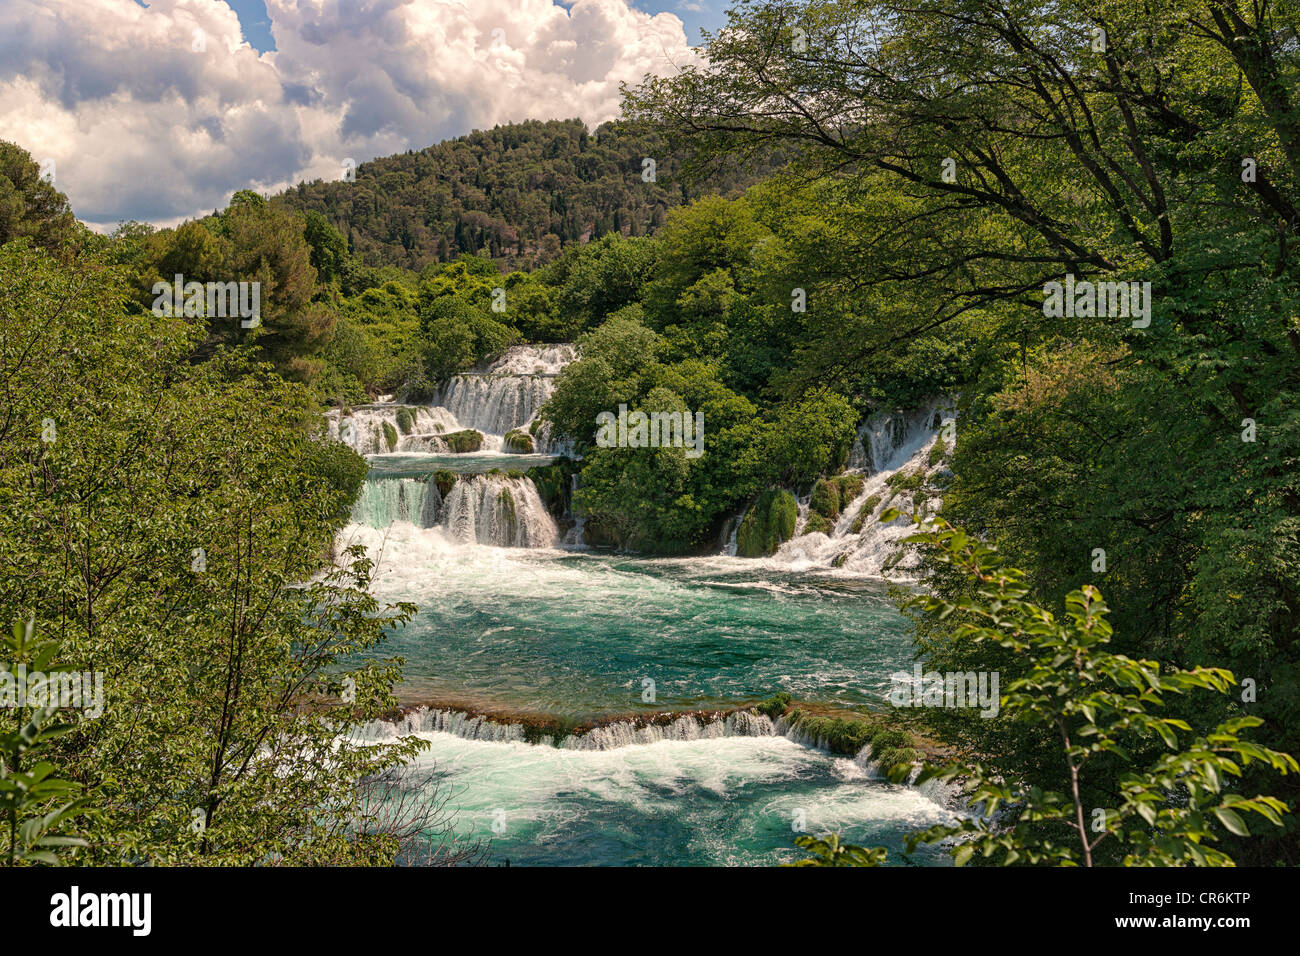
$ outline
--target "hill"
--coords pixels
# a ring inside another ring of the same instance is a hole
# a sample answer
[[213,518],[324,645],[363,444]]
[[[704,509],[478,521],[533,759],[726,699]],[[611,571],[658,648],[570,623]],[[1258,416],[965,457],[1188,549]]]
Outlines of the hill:
[[[733,196],[783,165],[783,155],[719,172],[693,188],[678,178],[679,163],[658,135],[616,121],[590,132],[580,120],[522,122],[476,132],[429,147],[360,164],[353,182],[319,180],[290,189],[272,201],[300,211],[318,210],[348,239],[350,250],[369,265],[398,265],[415,270],[468,253],[503,260],[507,268],[536,266],[552,260],[566,243],[582,242],[615,232],[630,236],[647,235],[663,223],[666,211],[708,191]],[[655,159],[654,182],[642,179],[646,158]]]

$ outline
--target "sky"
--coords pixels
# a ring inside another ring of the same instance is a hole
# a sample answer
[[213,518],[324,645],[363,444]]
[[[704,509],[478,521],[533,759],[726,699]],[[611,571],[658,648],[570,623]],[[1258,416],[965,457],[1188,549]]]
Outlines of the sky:
[[618,115],[620,82],[636,83],[645,73],[667,75],[696,60],[701,28],[718,29],[729,0],[4,0],[0,5],[0,137],[26,148],[68,196],[79,219],[102,231],[130,219],[166,226],[222,208],[238,188],[273,193],[304,180],[341,178],[345,165],[422,147],[472,131],[522,119],[581,118],[592,126]]

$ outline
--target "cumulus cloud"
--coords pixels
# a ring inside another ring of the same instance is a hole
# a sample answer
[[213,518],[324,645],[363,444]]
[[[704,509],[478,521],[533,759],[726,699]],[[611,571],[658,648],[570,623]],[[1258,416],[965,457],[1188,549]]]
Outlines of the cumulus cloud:
[[650,15],[629,7],[627,0],[577,0],[567,8],[552,0],[266,0],[277,50],[261,54],[244,41],[237,16],[224,0],[155,0],[146,8],[128,0],[8,0],[0,9],[0,138],[17,142],[54,168],[57,186],[68,194],[79,217],[92,224],[111,225],[129,217],[167,224],[221,207],[236,189],[275,190],[304,179],[338,177],[345,157],[358,161],[426,145],[479,128],[530,118],[580,118],[593,125],[618,114],[620,82],[673,71],[694,58],[680,19],[669,13]]

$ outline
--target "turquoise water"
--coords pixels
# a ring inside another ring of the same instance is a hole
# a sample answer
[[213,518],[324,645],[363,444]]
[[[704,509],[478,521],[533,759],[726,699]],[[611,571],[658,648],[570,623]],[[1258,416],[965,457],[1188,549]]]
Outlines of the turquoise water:
[[[515,865],[773,865],[798,858],[796,824],[809,833],[839,832],[843,838],[859,844],[889,846],[891,862],[899,863],[905,834],[953,816],[917,790],[870,779],[859,765],[781,737],[741,737],[633,745],[606,751],[575,751],[518,743],[488,743],[442,734],[427,734],[432,745],[418,765],[444,774],[438,784],[451,799],[458,836],[487,844],[493,862]],[[920,847],[914,861],[932,866],[949,862],[944,851]]]
[[[653,560],[547,550],[504,549],[448,542],[439,531],[398,524],[386,530],[353,528],[357,538],[388,557],[378,570],[379,595],[416,602],[421,608],[411,624],[384,644],[384,653],[406,657],[406,680],[400,694],[408,702],[459,702],[483,709],[551,714],[578,721],[637,712],[721,707],[786,691],[800,699],[841,706],[884,706],[890,672],[911,667],[909,645],[902,621],[881,582],[816,578],[729,557]],[[647,679],[654,682],[654,703],[643,702]]]
[[[415,619],[383,646],[384,654],[406,657],[403,700],[501,715],[543,715],[576,724],[663,711],[734,707],[781,691],[828,706],[884,708],[890,673],[910,667],[910,650],[903,622],[880,581],[796,573],[767,562],[724,557],[656,560],[548,549],[509,549],[452,541],[438,528],[422,529],[401,520],[384,528],[350,525],[344,540],[365,544],[378,559],[374,591],[380,599],[413,601],[421,607]],[[949,811],[923,793],[874,778],[861,760],[841,758],[776,734],[661,741],[589,751],[469,738],[446,732],[422,732],[430,745],[416,767],[437,775],[460,838],[489,842],[494,860],[515,865],[680,865],[771,864],[795,857],[795,832],[838,832],[851,841],[892,847],[895,861],[907,833],[951,816]],[[944,855],[922,850],[917,862],[944,862]]]
[[394,477],[424,477],[439,469],[461,473],[478,474],[497,468],[503,471],[525,471],[531,467],[551,464],[555,460],[552,456],[515,454],[492,452],[441,455],[425,453],[399,452],[387,454],[369,456],[371,478]]

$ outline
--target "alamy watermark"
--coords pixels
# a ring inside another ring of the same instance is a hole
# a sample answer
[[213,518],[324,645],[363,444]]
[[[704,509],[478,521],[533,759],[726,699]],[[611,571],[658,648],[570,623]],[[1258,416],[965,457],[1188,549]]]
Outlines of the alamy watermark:
[[1064,283],[1051,280],[1044,285],[1043,314],[1047,317],[1106,317],[1131,318],[1133,328],[1148,328],[1151,321],[1151,282],[1106,282],[1076,281],[1074,274],[1066,274]]
[[692,459],[701,457],[704,450],[704,412],[658,412],[628,411],[626,404],[619,404],[617,415],[608,411],[599,413],[596,417],[598,428],[596,443],[598,447],[660,448],[671,447],[684,448],[686,457]]
[[154,284],[151,291],[156,297],[152,306],[152,313],[157,317],[170,316],[221,318],[241,318],[241,328],[255,328],[261,325],[261,305],[260,282],[186,282],[183,275],[176,274],[173,282],[161,281]]
[[923,672],[922,664],[916,663],[911,674],[901,671],[892,674],[889,700],[895,707],[909,707],[980,708],[980,717],[991,718],[997,715],[1000,707],[999,672]]
[[26,664],[19,664],[14,670],[0,669],[0,707],[67,708],[83,710],[90,719],[102,716],[104,705],[103,675],[99,672],[56,671],[51,673],[27,670]]

